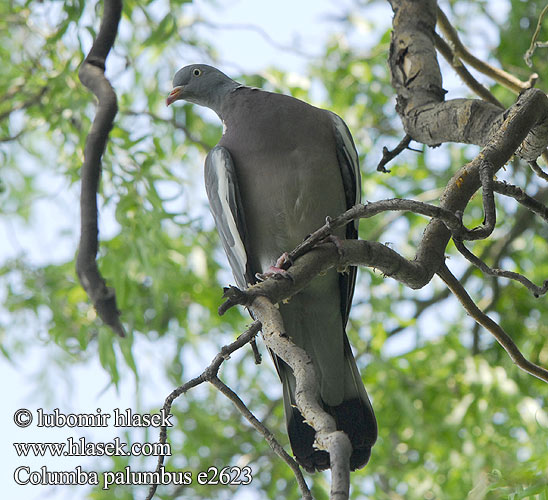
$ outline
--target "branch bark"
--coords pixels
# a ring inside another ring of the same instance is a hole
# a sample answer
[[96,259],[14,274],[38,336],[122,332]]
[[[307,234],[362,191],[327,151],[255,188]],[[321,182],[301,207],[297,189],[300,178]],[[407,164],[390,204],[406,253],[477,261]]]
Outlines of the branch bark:
[[[260,322],[256,321],[231,344],[223,347],[219,353],[215,356],[209,366],[198,376],[175,389],[171,393],[166,399],[163,408],[164,414],[169,415],[174,401],[180,396],[197,386],[208,381],[233,403],[238,410],[248,421],[265,439],[276,454],[285,461],[292,470],[299,486],[304,500],[312,500],[312,496],[305,481],[299,466],[292,457],[288,455],[272,433],[261,421],[257,419],[240,398],[218,378],[218,373],[223,362],[229,359],[231,354],[254,340],[261,328]],[[161,426],[159,443],[165,444],[167,440],[167,427]],[[152,484],[145,500],[151,500],[154,496],[158,485]],[[163,467],[165,456],[159,455],[155,472],[160,472]]]
[[[460,169],[452,178],[440,199],[440,208],[444,208],[455,214],[463,212],[472,196],[480,187],[480,165],[485,161],[492,165],[493,176],[515,153],[530,162],[542,154],[548,143],[548,99],[544,93],[536,89],[525,90],[519,97],[515,105],[507,111],[503,111],[497,106],[480,100],[470,99],[459,99],[444,101],[441,75],[435,52],[435,29],[437,13],[436,0],[413,2],[401,0],[389,0],[395,12],[389,60],[393,85],[398,94],[396,109],[400,115],[405,131],[416,141],[429,145],[435,145],[445,142],[457,142],[481,145],[483,149],[474,161]],[[427,283],[443,263],[445,248],[451,236],[449,229],[438,218],[430,221],[415,257],[430,273]]]
[[87,293],[101,319],[119,335],[124,336],[124,329],[119,318],[120,312],[117,307],[114,289],[107,286],[99,271],[96,260],[98,248],[98,223],[97,192],[99,187],[101,171],[101,161],[117,111],[117,101],[115,92],[105,76],[105,63],[116,36],[123,3],[119,0],[105,0],[104,11],[99,32],[88,55],[79,70],[79,77],[82,84],[95,94],[98,100],[97,112],[87,138],[84,153],[84,161],[81,171],[81,198],[80,202],[81,218],[81,233],[76,264],[76,270],[80,281]]
[[262,324],[261,328],[265,344],[278,356],[291,367],[296,381],[295,398],[297,406],[307,423],[313,427],[316,432],[315,442],[319,448],[329,452],[332,478],[330,500],[347,500],[349,496],[350,478],[350,456],[352,452],[352,445],[346,433],[338,430],[334,418],[325,411],[318,402],[319,384],[311,359],[305,351],[294,344],[286,334],[280,312],[269,299],[263,296],[257,296],[250,305],[253,316],[258,318]]

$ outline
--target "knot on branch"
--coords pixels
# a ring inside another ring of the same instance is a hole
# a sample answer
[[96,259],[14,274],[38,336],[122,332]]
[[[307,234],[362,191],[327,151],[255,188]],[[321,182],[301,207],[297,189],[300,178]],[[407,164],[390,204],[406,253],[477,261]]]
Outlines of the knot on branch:
[[218,313],[221,317],[227,311],[231,308],[237,305],[249,306],[253,299],[249,295],[248,291],[244,291],[232,285],[223,288],[223,298],[226,299],[218,308]]
[[105,72],[106,68],[106,59],[102,57],[95,57],[90,55],[84,60],[84,64],[89,64],[98,68],[104,72]]

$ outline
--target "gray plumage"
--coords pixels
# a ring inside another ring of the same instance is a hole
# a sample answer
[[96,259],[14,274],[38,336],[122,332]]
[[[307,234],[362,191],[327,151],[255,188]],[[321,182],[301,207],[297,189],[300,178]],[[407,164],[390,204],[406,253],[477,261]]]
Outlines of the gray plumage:
[[[238,286],[243,287],[255,282],[255,274],[270,269],[283,252],[291,250],[313,231],[324,224],[326,216],[336,216],[360,201],[360,175],[357,155],[351,135],[342,119],[333,113],[312,106],[292,97],[243,86],[211,66],[196,64],[182,68],[176,73],[167,104],[182,99],[213,109],[223,122],[224,132],[218,144],[207,156],[205,168],[206,189],[215,223]],[[353,445],[351,468],[365,466],[377,436],[376,420],[345,333],[355,283],[356,269],[352,267],[347,274],[339,274],[333,269],[315,279],[303,290],[280,308],[286,331],[293,341],[309,354],[319,377],[321,402],[337,421],[338,428],[347,432]],[[300,464],[310,471],[329,467],[328,453],[313,449],[314,431],[303,420],[294,403],[295,380],[289,367],[274,355],[276,367],[283,385],[284,405],[289,436],[293,451]],[[334,232],[338,238],[357,238],[357,222]]]

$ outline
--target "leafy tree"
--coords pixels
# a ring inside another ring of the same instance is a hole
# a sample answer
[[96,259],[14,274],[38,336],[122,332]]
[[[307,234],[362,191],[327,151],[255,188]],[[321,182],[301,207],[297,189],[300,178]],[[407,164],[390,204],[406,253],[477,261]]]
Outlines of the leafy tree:
[[[115,386],[133,373],[143,391],[151,377],[134,351],[137,343],[165,342],[168,348],[157,368],[174,388],[187,382],[195,364],[204,369],[223,345],[231,343],[251,320],[235,307],[220,317],[221,289],[231,280],[201,190],[203,156],[219,139],[221,128],[188,103],[166,114],[163,85],[181,65],[180,53],[219,64],[213,44],[201,36],[199,19],[188,21],[188,2],[126,2],[114,47],[106,63],[108,77],[116,93],[119,107],[103,158],[99,198],[101,221],[110,220],[99,243],[99,269],[116,295],[127,337],[121,339],[102,323],[75,274],[78,220],[55,235],[55,252],[45,251],[43,232],[0,268],[3,283],[2,352],[8,362],[24,360],[31,345],[44,345],[44,381],[55,367],[77,366],[97,357]],[[548,420],[545,382],[519,369],[492,336],[468,315],[434,272],[418,292],[374,269],[362,267],[348,333],[377,413],[380,435],[367,468],[352,475],[351,498],[545,498],[548,494]],[[7,227],[34,227],[44,198],[59,211],[75,212],[84,148],[96,111],[96,102],[78,79],[78,70],[97,34],[103,3],[32,1],[0,2],[0,59],[3,70],[0,87],[1,204]],[[270,68],[257,75],[231,75],[245,83],[290,94],[339,113],[350,126],[362,157],[364,198],[372,202],[396,197],[435,204],[460,168],[475,161],[479,147],[455,143],[485,144],[488,138],[448,142],[435,149],[416,142],[419,152],[406,150],[388,165],[390,174],[376,171],[384,146],[395,147],[406,132],[418,139],[408,112],[427,92],[412,86],[425,75],[408,73],[418,61],[408,59],[417,38],[412,38],[407,53],[390,44],[415,20],[427,21],[436,5],[425,1],[420,16],[395,19],[393,29],[373,29],[368,22],[371,9],[386,8],[385,2],[355,2],[340,17],[339,33],[327,40],[322,57],[309,62],[306,79],[297,82],[279,68]],[[175,400],[171,408],[176,424],[167,434],[173,454],[166,462],[167,470],[203,471],[210,467],[251,466],[254,481],[247,489],[217,485],[159,486],[156,498],[231,498],[246,491],[260,498],[300,498],[293,473],[227,399],[213,387],[201,385]],[[481,97],[509,108],[517,100],[510,75],[527,83],[531,71],[522,60],[545,3],[515,0],[503,3],[508,15],[502,17],[489,2],[456,0],[442,6],[463,41],[488,62],[512,73],[498,77],[504,84],[479,76],[488,89]],[[525,358],[537,365],[548,367],[548,308],[518,281],[482,273],[458,252],[452,239],[444,250],[448,266],[478,306],[508,332]],[[533,283],[542,284],[548,275],[545,221],[512,198],[496,195],[496,225],[492,235],[465,245],[490,266],[525,274]],[[219,375],[287,449],[277,376],[268,361],[256,367],[252,350],[244,346],[222,365]],[[416,212],[384,212],[361,222],[360,239],[383,243],[406,258],[413,259],[429,220]],[[545,220],[548,195],[545,181],[517,155],[496,176],[536,199]],[[447,81],[469,61],[439,17],[437,49],[450,57],[441,69]],[[102,470],[154,470],[152,458],[114,457],[97,465]],[[465,204],[464,226],[482,226],[487,185]],[[99,487],[89,492],[90,498],[131,498],[144,496],[145,486],[112,485],[109,491]],[[538,48],[532,58],[537,88],[546,91],[544,48]],[[305,476],[315,498],[328,498],[329,475]],[[127,442],[158,440],[152,429],[143,436],[134,430],[127,435]],[[142,406],[136,396],[138,410],[155,412],[168,393]],[[364,26],[373,30],[366,50],[355,40]],[[455,85],[451,97],[473,97],[471,92]],[[393,9],[401,13],[413,2],[392,2]],[[468,181],[462,174],[452,181],[465,191]],[[436,131],[452,131],[455,123],[443,122]],[[56,384],[46,388],[54,399]],[[540,41],[547,23],[541,19]],[[438,277],[451,281],[450,275],[443,271]],[[433,115],[424,126],[437,125]],[[479,25],[488,39],[477,35]]]

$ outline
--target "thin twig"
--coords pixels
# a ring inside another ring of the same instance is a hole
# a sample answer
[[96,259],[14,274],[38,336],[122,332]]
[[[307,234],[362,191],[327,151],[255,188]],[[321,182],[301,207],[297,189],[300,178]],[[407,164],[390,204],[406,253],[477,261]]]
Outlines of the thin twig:
[[434,33],[436,47],[441,54],[452,67],[466,85],[476,94],[485,101],[493,103],[502,109],[504,109],[504,107],[489,90],[489,89],[476,80],[453,51],[450,45],[441,37],[436,33]]
[[524,55],[524,59],[526,63],[529,67],[532,67],[532,56],[534,52],[537,47],[545,47],[547,46],[546,42],[537,42],[538,35],[539,35],[544,17],[548,11],[548,5],[546,5],[539,16],[535,30],[531,40],[530,46]]
[[457,232],[463,230],[462,222],[455,214],[443,208],[426,203],[413,200],[395,198],[364,204],[358,204],[351,208],[341,215],[327,221],[325,225],[310,235],[289,254],[289,262],[304,254],[331,235],[336,228],[344,226],[354,219],[361,218],[369,218],[387,211],[407,211],[426,216],[442,220],[447,227],[452,231]]
[[511,74],[505,71],[495,67],[479,59],[470,53],[466,47],[462,43],[456,31],[443,11],[438,6],[437,15],[437,23],[446,38],[453,47],[455,55],[472,66],[473,68],[491,78],[511,90],[517,94],[524,90],[533,87],[538,77],[537,73],[532,74],[527,82],[523,82]]
[[503,277],[517,281],[530,290],[537,298],[545,294],[548,290],[548,280],[545,281],[542,287],[537,286],[527,278],[521,274],[516,272],[504,270],[496,268],[491,268],[484,262],[475,255],[465,246],[463,242],[456,239],[453,239],[454,243],[458,251],[470,262],[480,269],[484,273],[491,276]]
[[548,222],[548,207],[534,198],[528,195],[519,187],[505,182],[497,181],[493,181],[493,190],[497,193],[512,197],[526,208],[538,215]]
[[538,177],[542,178],[543,180],[548,181],[548,174],[542,170],[542,169],[538,164],[536,160],[532,161],[530,161],[529,164],[534,172],[536,173]]
[[397,146],[392,150],[388,150],[388,147],[383,147],[383,155],[377,166],[376,170],[380,172],[387,173],[391,172],[384,167],[388,163],[398,155],[404,150],[407,149],[412,139],[410,135],[407,133]]
[[526,359],[521,352],[512,339],[499,325],[480,310],[462,286],[459,281],[450,271],[444,263],[437,273],[438,275],[462,304],[464,308],[471,317],[489,331],[506,351],[514,363],[524,371],[548,383],[548,370],[537,365]]
[[258,25],[245,23],[228,23],[224,24],[220,23],[214,23],[201,18],[197,18],[194,24],[200,24],[207,27],[218,30],[223,30],[252,31],[256,33],[264,39],[269,44],[273,47],[279,50],[289,52],[293,55],[298,55],[304,58],[311,59],[316,56],[301,49],[294,43],[288,45],[282,44],[277,41],[278,37],[274,38],[265,30]]
[[217,377],[215,376],[208,381],[215,387],[226,397],[233,402],[233,403],[240,412],[266,440],[275,453],[285,461],[292,470],[297,480],[303,499],[308,500],[312,500],[312,496],[305,481],[300,468],[296,461],[289,455],[276,439],[272,433],[261,421],[256,418],[234,391],[233,391]]
[[[219,390],[224,395],[230,399],[242,414],[264,437],[274,452],[284,460],[293,471],[300,487],[303,498],[308,499],[312,498],[309,490],[297,464],[285,451],[267,427],[258,420],[234,392],[229,389],[218,377],[218,372],[223,362],[230,358],[231,354],[253,340],[261,329],[260,321],[256,321],[233,342],[227,346],[223,346],[219,352],[201,374],[172,391],[165,401],[163,407],[164,414],[169,415],[175,399],[189,390],[205,382],[209,382]],[[165,444],[167,439],[167,427],[161,426],[160,431],[159,443]],[[156,492],[157,484],[151,484],[146,500],[151,500]],[[163,466],[165,455],[159,455],[156,468],[156,472],[160,471]]]

